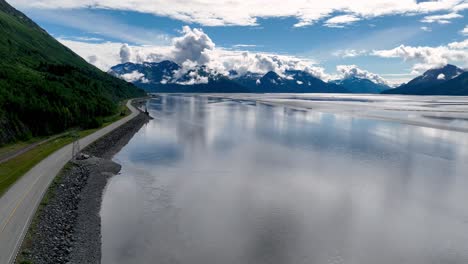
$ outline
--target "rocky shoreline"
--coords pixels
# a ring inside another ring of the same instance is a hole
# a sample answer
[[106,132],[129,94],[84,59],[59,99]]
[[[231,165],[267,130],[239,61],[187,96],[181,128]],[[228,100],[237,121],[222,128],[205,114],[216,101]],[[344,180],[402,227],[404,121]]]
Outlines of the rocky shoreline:
[[121,148],[125,146],[137,131],[152,118],[142,112],[140,114],[125,124],[101,138],[83,150],[82,153],[89,155],[88,159],[72,161],[68,163],[52,184],[42,202],[32,222],[17,258],[17,263],[100,263],[101,257],[101,221],[99,213],[102,200],[103,191],[107,183],[108,178],[118,173],[122,169],[120,165],[110,160]]

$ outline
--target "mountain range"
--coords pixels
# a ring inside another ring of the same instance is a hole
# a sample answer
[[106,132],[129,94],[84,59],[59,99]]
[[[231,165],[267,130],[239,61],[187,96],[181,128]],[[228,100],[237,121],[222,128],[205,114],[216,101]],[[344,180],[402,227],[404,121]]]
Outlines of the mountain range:
[[261,74],[248,72],[244,74],[240,75],[235,71],[231,71],[228,76],[212,71],[203,66],[199,66],[184,73],[181,67],[175,63],[170,61],[163,61],[158,63],[147,63],[137,64],[129,62],[112,67],[108,72],[112,75],[130,81],[149,92],[208,92],[227,93],[231,92],[280,93],[349,93],[350,91],[343,86],[338,84],[325,82],[307,72],[292,70],[286,71],[282,77],[276,72],[270,71],[265,74]]
[[380,94],[437,95],[468,95],[467,73],[462,69],[450,64],[440,68],[429,70],[407,83],[393,89],[386,84],[374,82],[368,79],[355,76],[350,76],[343,79],[326,82],[305,71],[293,70],[287,70],[281,75],[272,71],[262,74],[249,72],[240,74],[232,70],[227,76],[209,69],[205,66],[198,66],[185,72],[178,64],[168,60],[160,62],[144,63],[138,64],[129,62],[112,67],[109,73],[114,76],[127,80],[150,92],[205,92],[228,93],[234,92],[245,93],[357,93]]
[[189,93],[198,92],[217,92],[221,93],[240,92],[250,92],[247,88],[231,81],[229,78],[223,75],[209,70],[204,66],[198,66],[183,73],[180,66],[173,62],[167,60],[158,63],[154,62],[146,62],[141,64],[127,63],[116,65],[107,72],[113,76],[118,77],[133,83],[149,92],[185,92]]
[[405,84],[393,89],[390,89],[383,92],[385,94],[395,94],[418,95],[468,95],[468,73],[464,71],[465,70],[449,64],[444,67],[428,70],[423,75],[419,76]]
[[391,89],[388,85],[380,83],[376,83],[368,79],[356,77],[357,76],[353,76],[339,80],[335,80],[331,81],[331,82],[344,87],[353,93],[376,94],[382,93],[384,91]]
[[118,110],[118,102],[127,98],[145,95],[144,91],[133,85],[111,76],[89,64],[83,59],[57,41],[25,15],[12,7],[4,0],[0,0],[0,75],[0,145],[12,142],[19,139],[27,139],[31,137],[47,135],[60,132],[72,127],[87,127],[96,126],[104,117],[116,114]]

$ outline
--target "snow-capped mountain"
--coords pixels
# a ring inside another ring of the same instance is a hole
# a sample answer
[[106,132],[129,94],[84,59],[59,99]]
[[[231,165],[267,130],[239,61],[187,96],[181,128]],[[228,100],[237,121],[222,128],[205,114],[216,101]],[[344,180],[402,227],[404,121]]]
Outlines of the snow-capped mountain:
[[234,71],[230,71],[228,76],[223,75],[204,66],[197,66],[189,70],[185,70],[174,62],[168,61],[164,61],[157,63],[144,63],[140,64],[130,63],[120,64],[112,67],[109,73],[133,83],[151,92],[247,92],[270,93],[312,93],[316,92],[325,93],[346,93],[350,91],[339,85],[325,82],[304,71],[287,71],[281,76],[277,73],[270,71],[263,75],[249,72],[241,75]]
[[[422,75],[417,77],[406,84],[404,84],[397,88],[384,91],[383,93],[392,94],[403,94],[424,95],[428,95],[435,94],[433,95],[454,94],[450,90],[450,85],[444,88],[444,84],[460,76],[464,73],[464,70],[457,67],[449,64],[441,68],[433,69],[427,71]],[[468,90],[468,86],[464,88]]]
[[109,70],[109,74],[116,76],[133,83],[149,92],[221,92],[227,93],[230,92],[249,92],[248,89],[232,81],[227,77],[208,69],[204,66],[198,66],[185,71],[178,65],[171,61],[164,61],[157,63],[144,63],[140,64],[130,63],[120,64],[113,67]]
[[127,63],[117,65],[111,68],[108,72],[110,74],[121,78],[131,82],[138,83],[140,82],[147,83],[151,81],[153,83],[158,83],[167,81],[172,79],[175,71],[180,70],[180,66],[173,62],[166,60],[158,63],[148,62],[141,64],[137,64],[129,62]]
[[255,87],[251,86],[258,92],[263,92],[267,93],[271,92],[296,93],[349,93],[349,91],[341,86],[331,83],[327,83],[307,72],[295,70],[287,70],[283,76],[271,71],[267,73],[255,81]]
[[352,76],[344,79],[331,81],[331,82],[339,85],[342,86],[348,90],[353,93],[379,94],[380,93],[391,88],[387,85],[379,83],[376,83],[368,79],[356,77],[357,76]]

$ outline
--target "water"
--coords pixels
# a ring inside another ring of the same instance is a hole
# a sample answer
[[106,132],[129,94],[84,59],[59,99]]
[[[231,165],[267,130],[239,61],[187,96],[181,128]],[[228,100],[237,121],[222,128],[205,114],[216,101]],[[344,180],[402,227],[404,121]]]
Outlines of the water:
[[108,263],[259,264],[316,263],[323,264],[468,263],[468,134],[382,121],[263,105],[245,101],[232,101],[193,96],[160,96],[149,103],[150,114],[156,118],[140,130],[130,142],[114,159],[123,165],[121,174],[111,179],[105,192],[102,208],[102,263]]

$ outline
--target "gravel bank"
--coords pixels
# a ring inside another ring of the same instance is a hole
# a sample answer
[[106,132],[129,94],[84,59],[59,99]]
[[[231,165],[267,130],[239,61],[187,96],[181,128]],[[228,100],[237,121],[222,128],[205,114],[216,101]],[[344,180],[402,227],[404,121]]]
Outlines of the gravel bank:
[[108,178],[116,174],[120,171],[121,166],[110,160],[133,136],[151,117],[141,112],[138,116],[100,139],[81,152],[91,155],[90,159],[70,162],[52,184],[40,206],[21,248],[17,263],[100,263],[101,255],[100,209],[103,191],[106,185]]

